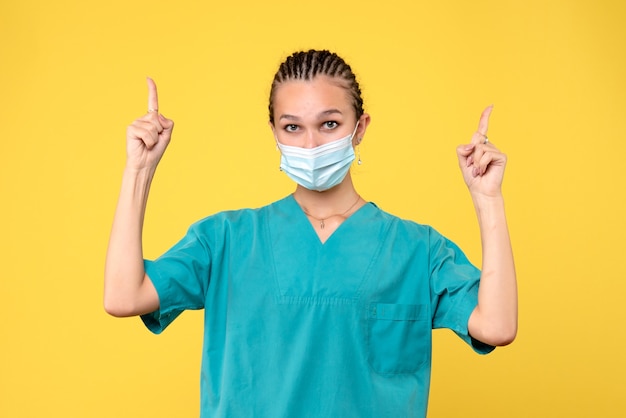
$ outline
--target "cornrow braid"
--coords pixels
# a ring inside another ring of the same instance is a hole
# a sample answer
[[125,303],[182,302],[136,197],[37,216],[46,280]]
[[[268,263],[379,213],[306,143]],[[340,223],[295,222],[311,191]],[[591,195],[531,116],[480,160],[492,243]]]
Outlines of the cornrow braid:
[[282,63],[274,77],[271,87],[269,102],[269,119],[272,124],[274,123],[274,100],[276,89],[283,83],[292,80],[311,80],[318,75],[322,75],[340,79],[342,86],[351,93],[353,101],[353,107],[358,120],[364,112],[360,88],[355,75],[352,71],[351,67],[340,57],[336,54],[327,50],[312,50],[295,52]]

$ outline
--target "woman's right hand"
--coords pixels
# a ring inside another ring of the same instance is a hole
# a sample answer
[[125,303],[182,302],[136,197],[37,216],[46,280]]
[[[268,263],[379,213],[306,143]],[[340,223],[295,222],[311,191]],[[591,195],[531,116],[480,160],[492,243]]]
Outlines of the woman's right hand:
[[127,129],[127,168],[138,170],[147,169],[154,170],[158,164],[166,149],[170,141],[174,125],[173,121],[166,118],[158,112],[158,100],[156,84],[151,78],[147,78],[148,90],[148,113],[132,122]]

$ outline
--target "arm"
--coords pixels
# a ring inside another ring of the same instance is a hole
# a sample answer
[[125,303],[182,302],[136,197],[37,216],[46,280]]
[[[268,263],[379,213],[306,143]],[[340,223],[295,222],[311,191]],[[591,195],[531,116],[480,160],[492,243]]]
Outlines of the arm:
[[105,266],[104,291],[104,306],[106,311],[113,316],[134,316],[155,311],[159,306],[159,300],[155,289],[144,270],[142,244],[142,229],[150,185],[159,162],[170,140],[173,128],[173,121],[167,119],[158,113],[158,102],[156,84],[148,78],[148,113],[131,124],[127,130],[127,161],[122,180],[122,185],[111,232]]
[[482,269],[477,306],[469,318],[468,325],[469,332],[472,337],[487,344],[498,346],[510,344],[517,334],[517,289],[515,268],[505,213],[504,203],[501,188],[507,157],[492,144],[486,141],[489,117],[493,108],[489,106],[481,116],[478,130],[474,135],[470,144],[458,147],[457,152],[462,173],[471,194],[477,215],[480,229],[482,249]]

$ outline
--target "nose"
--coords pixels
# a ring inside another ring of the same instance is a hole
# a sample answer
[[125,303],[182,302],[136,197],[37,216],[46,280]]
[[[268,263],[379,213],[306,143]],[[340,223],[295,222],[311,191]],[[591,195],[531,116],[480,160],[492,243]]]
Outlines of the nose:
[[303,147],[309,149],[314,148],[320,145],[318,136],[314,130],[307,130],[304,136],[304,140]]

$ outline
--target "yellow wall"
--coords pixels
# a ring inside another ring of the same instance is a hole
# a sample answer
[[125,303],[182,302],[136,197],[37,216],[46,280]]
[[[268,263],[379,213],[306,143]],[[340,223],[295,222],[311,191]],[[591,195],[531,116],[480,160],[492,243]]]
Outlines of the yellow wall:
[[158,81],[162,112],[176,121],[175,136],[154,183],[145,230],[145,255],[154,258],[174,243],[192,221],[219,210],[262,205],[290,193],[294,185],[278,170],[279,155],[265,121],[270,80],[279,62],[292,50],[312,47],[333,49],[347,58],[360,78],[372,124],[361,148],[364,165],[353,170],[361,194],[392,213],[433,225],[461,245],[475,262],[481,262],[474,212],[456,166],[455,145],[469,140],[484,105],[495,103],[489,138],[510,155],[505,189],[520,283],[520,333],[515,344],[485,357],[477,356],[448,331],[436,331],[430,417],[619,417],[626,411],[625,263],[626,47],[626,3],[617,0],[587,1],[504,0],[456,1],[267,1],[229,2],[183,0],[174,2],[143,1],[13,0],[0,4],[0,402],[1,417],[197,417],[202,322],[199,312],[185,313],[163,336],[151,336],[137,319],[118,320],[106,315],[101,306],[103,261],[125,156],[125,126],[146,110],[145,75]]

